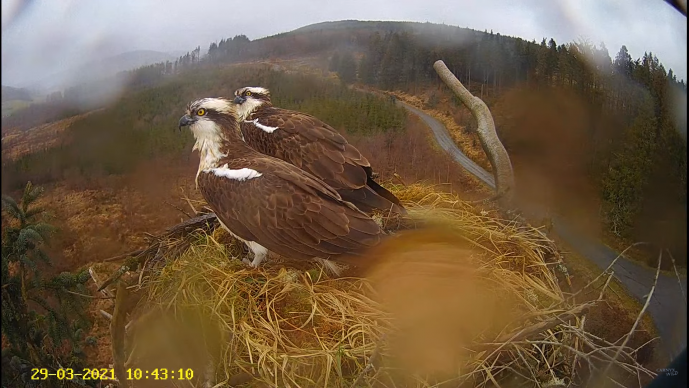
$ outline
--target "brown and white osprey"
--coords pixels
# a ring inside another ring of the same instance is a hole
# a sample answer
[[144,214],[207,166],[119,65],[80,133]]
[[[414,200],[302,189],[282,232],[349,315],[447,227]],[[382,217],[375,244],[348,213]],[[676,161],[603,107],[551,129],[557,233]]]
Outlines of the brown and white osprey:
[[378,244],[383,233],[377,223],[350,203],[343,201],[339,194],[316,177],[282,160],[262,154],[248,146],[240,137],[236,103],[220,98],[205,98],[189,103],[186,114],[179,120],[179,129],[189,126],[196,140],[194,149],[200,151],[200,161],[196,179],[197,185],[206,201],[215,212],[222,226],[233,235],[246,243],[255,256],[249,264],[257,267],[269,251],[291,259],[336,259],[341,256],[351,255]]
[[376,210],[401,214],[407,213],[397,198],[373,179],[373,172],[369,162],[363,155],[331,126],[308,114],[274,107],[271,102],[269,89],[260,87],[244,87],[236,91],[234,101],[237,105],[243,138],[250,146],[260,152],[286,161],[314,175],[336,190],[345,200],[351,202],[364,212]]

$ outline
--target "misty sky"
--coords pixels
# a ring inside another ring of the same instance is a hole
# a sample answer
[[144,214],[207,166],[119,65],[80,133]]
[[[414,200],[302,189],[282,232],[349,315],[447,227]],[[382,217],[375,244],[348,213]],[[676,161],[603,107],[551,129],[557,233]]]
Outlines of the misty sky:
[[245,33],[251,40],[319,22],[349,19],[370,20],[397,20],[442,23],[481,30],[489,30],[540,42],[543,37],[553,37],[559,44],[585,37],[594,43],[605,42],[612,58],[624,43],[634,58],[640,57],[646,51],[654,52],[667,68],[672,68],[679,78],[687,79],[687,19],[661,0],[369,0],[330,1],[312,0],[273,0],[251,1],[219,0],[197,1],[169,0],[160,1],[132,0],[35,0],[31,1],[2,0],[2,84],[16,86],[27,85],[54,73],[74,67],[85,62],[132,50],[187,51],[199,45],[205,50],[211,42]]

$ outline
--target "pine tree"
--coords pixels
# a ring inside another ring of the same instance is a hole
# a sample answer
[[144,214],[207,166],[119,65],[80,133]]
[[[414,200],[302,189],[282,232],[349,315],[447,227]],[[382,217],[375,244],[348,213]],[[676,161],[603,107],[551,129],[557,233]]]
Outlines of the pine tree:
[[655,128],[658,123],[653,113],[653,100],[647,99],[633,124],[629,129],[622,149],[615,153],[615,158],[603,179],[601,187],[603,200],[607,202],[606,211],[607,220],[613,232],[621,236],[628,236],[630,232],[643,200],[643,193],[654,162],[654,155],[657,150],[657,140]]
[[[31,379],[31,368],[47,368],[53,372],[58,368],[73,368],[80,371],[84,363],[83,334],[89,324],[83,313],[86,299],[76,297],[74,292],[87,293],[84,285],[89,278],[87,271],[75,274],[65,272],[50,279],[44,279],[39,270],[40,263],[49,264],[49,259],[43,249],[55,228],[43,221],[45,210],[34,205],[44,190],[28,182],[19,203],[9,196],[2,195],[3,226],[2,241],[2,333],[9,346],[3,350],[3,366],[7,363],[11,369],[3,369],[2,378],[3,386],[25,387],[36,386],[36,381]],[[86,381],[76,380],[86,387]]]

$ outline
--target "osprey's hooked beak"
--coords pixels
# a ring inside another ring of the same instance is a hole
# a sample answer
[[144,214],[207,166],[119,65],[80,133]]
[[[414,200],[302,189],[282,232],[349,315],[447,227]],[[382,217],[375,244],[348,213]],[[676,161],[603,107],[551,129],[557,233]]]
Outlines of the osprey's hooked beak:
[[178,130],[181,131],[182,127],[192,125],[196,120],[192,118],[188,115],[185,115],[181,117],[179,121]]
[[233,101],[235,104],[239,105],[243,104],[246,100],[246,98],[241,96],[236,96]]

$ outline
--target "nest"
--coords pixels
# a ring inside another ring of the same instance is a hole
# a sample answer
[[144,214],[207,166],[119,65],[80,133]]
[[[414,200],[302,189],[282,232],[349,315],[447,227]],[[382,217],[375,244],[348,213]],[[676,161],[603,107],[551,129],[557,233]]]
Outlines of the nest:
[[491,209],[479,210],[451,195],[434,191],[430,186],[393,187],[394,194],[408,207],[411,218],[423,225],[423,229],[398,232],[366,257],[372,264],[363,277],[331,278],[321,267],[295,268],[274,260],[255,270],[240,263],[246,250],[219,228],[211,215],[153,240],[149,250],[138,252],[111,280],[128,273],[129,278],[120,278],[112,327],[115,368],[120,381],[130,370],[161,368],[187,373],[191,381],[164,381],[161,386],[175,386],[320,387],[548,387],[585,386],[595,379],[597,387],[610,382],[621,387],[653,374],[635,361],[633,349],[609,343],[585,331],[585,314],[597,302],[575,303],[566,269],[554,244],[540,230],[520,222],[503,220]]

